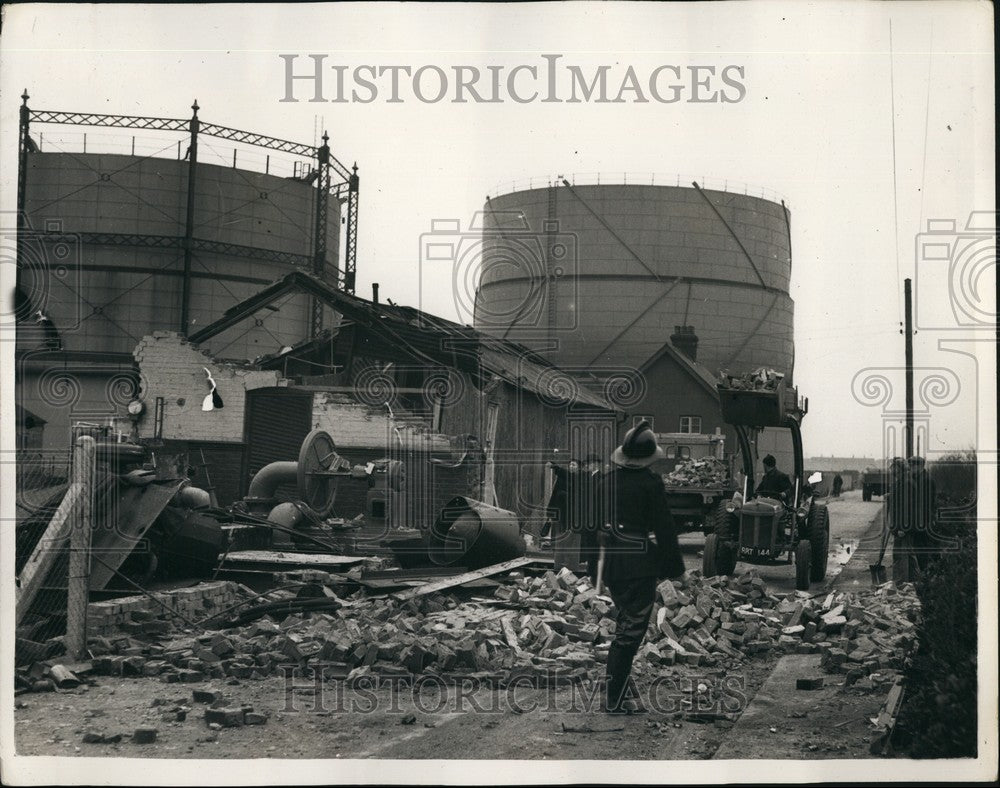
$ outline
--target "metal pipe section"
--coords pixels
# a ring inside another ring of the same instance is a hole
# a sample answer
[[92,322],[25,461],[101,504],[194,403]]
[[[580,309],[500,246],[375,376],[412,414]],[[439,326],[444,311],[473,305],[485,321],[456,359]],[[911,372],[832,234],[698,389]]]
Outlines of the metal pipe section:
[[191,485],[187,485],[179,490],[174,497],[174,502],[178,505],[191,509],[208,508],[211,504],[211,497],[208,491]]
[[274,497],[278,487],[284,484],[297,484],[298,462],[294,461],[276,461],[265,466],[258,471],[251,481],[246,499],[270,499]]
[[428,554],[432,563],[441,566],[461,565],[471,570],[491,565],[523,556],[526,551],[526,544],[520,534],[519,522],[515,513],[497,508],[470,498],[459,496],[449,500],[429,533]]
[[284,502],[273,507],[268,515],[267,519],[274,524],[288,528],[294,528],[300,523],[304,516],[304,513],[300,507],[291,502]]

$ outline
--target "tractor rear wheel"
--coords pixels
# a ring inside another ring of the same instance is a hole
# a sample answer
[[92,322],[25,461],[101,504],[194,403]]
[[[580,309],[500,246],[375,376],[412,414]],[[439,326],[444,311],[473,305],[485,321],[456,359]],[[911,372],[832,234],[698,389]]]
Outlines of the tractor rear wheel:
[[812,546],[809,540],[803,539],[798,542],[795,549],[796,585],[796,590],[808,590],[810,585],[810,566],[811,562]]
[[814,506],[809,518],[809,539],[811,546],[811,582],[822,582],[825,577],[827,568],[829,547],[829,512],[825,506]]

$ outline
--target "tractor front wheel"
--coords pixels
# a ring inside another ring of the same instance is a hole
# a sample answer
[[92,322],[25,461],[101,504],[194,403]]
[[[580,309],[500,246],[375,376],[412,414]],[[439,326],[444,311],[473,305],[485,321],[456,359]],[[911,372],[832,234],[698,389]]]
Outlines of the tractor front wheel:
[[829,547],[829,512],[825,506],[814,506],[809,518],[809,539],[811,546],[811,582],[822,582],[825,577],[827,568]]
[[712,534],[718,538],[718,546],[716,554],[716,567],[719,574],[730,575],[734,573],[737,561],[736,553],[738,542],[738,517],[726,510],[727,500],[721,500],[717,505],[713,514],[713,521]]
[[796,585],[796,590],[808,590],[810,585],[810,569],[812,550],[812,546],[809,540],[803,539],[798,542],[795,549]]

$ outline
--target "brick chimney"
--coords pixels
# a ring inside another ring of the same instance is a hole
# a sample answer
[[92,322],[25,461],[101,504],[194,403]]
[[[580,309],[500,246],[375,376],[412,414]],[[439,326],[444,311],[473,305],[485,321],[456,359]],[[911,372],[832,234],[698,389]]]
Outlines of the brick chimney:
[[692,362],[696,361],[697,355],[698,338],[696,334],[693,326],[681,326],[679,325],[675,327],[675,333],[670,336],[670,340],[676,348],[689,358]]

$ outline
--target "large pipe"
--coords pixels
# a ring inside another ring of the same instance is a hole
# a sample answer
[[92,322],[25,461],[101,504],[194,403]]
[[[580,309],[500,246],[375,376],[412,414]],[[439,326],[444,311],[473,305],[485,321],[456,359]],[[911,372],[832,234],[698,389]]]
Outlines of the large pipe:
[[297,484],[298,462],[294,461],[276,461],[265,466],[258,471],[251,481],[246,499],[269,499],[273,498],[279,486],[283,484]]
[[429,537],[428,552],[431,562],[439,566],[462,565],[469,569],[476,569],[523,556],[526,551],[526,545],[520,534],[519,522],[515,513],[497,508],[470,498],[459,496],[449,501],[432,528]]

